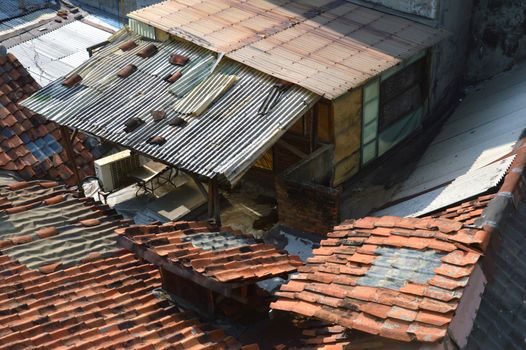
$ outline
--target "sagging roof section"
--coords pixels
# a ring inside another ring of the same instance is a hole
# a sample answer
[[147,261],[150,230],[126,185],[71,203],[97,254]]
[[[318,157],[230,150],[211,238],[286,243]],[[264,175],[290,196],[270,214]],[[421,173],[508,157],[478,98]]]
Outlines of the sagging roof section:
[[401,341],[437,342],[444,337],[472,272],[489,240],[489,235],[486,231],[465,226],[461,223],[452,220],[427,218],[421,219],[393,217],[367,218],[347,222],[335,228],[314,252],[314,257],[309,258],[305,267],[276,293],[279,299],[270,306],[275,309],[293,312],[304,316],[319,318],[355,330]]
[[0,277],[0,349],[55,349],[59,348],[94,349],[146,349],[157,348],[258,349],[257,345],[243,346],[234,338],[215,326],[201,322],[196,314],[183,310],[162,290],[159,269],[153,265],[139,261],[131,254],[117,247],[115,230],[129,224],[107,206],[98,204],[55,182],[49,181],[15,182],[1,179],[0,194]]
[[265,73],[297,84],[329,99],[333,99],[360,85],[372,77],[438,42],[446,36],[444,31],[419,24],[412,21],[356,5],[344,0],[302,1],[276,1],[267,0],[255,2],[222,0],[188,1],[175,0],[164,2],[130,13],[130,18],[150,25],[217,52],[223,52],[229,57]]
[[[76,183],[74,172],[70,165],[65,151],[61,143],[62,136],[56,124],[48,121],[32,112],[27,108],[20,105],[19,101],[36,92],[40,87],[12,53],[0,57],[0,169],[16,172],[25,179],[47,178],[60,179],[70,185]],[[78,135],[74,141],[74,151],[78,157],[74,160],[79,169],[80,176],[93,175],[93,156],[91,151],[86,145],[84,135]]]
[[285,252],[277,250],[273,245],[258,243],[253,238],[227,228],[215,228],[205,223],[187,222],[180,222],[161,225],[137,226],[118,230],[120,243],[154,264],[168,268],[171,264],[176,269],[183,269],[194,274],[219,283],[247,284],[280,276],[284,276],[295,271],[302,262],[298,257],[289,255]]
[[[70,74],[80,74],[82,81],[70,88],[62,84],[62,80],[56,81],[23,102],[25,106],[60,124],[69,126],[143,153],[153,158],[208,178],[216,178],[231,184],[236,183],[262,153],[276,141],[299,118],[318,100],[318,96],[298,86],[292,86],[285,91],[269,112],[259,115],[258,110],[279,81],[275,78],[227,59],[219,61],[211,52],[190,43],[169,41],[153,43],[158,51],[149,58],[140,57],[136,54],[153,42],[125,30],[117,34],[111,39],[112,43]],[[235,83],[218,96],[213,94],[224,75],[237,77]],[[175,53],[189,58],[189,62],[182,67],[170,63],[170,56]],[[117,72],[129,63],[135,65],[138,69],[125,78],[118,77]],[[126,132],[125,123],[132,118],[137,118],[144,122],[133,131]],[[146,142],[153,136],[161,136],[167,141],[162,146]],[[131,40],[137,42],[138,46],[126,51],[119,49],[120,45]],[[179,71],[183,75],[173,83],[163,79],[168,75]],[[164,119],[155,121],[150,111],[162,111],[167,114]],[[186,123],[170,126],[170,122],[177,116]],[[191,92],[195,89],[200,89],[205,93],[196,95]],[[207,104],[208,109],[198,108]],[[192,94],[193,99],[186,99]]]
[[14,182],[0,187],[0,249],[6,254],[31,269],[54,270],[60,267],[64,268],[77,264],[91,254],[104,254],[117,250],[115,229],[130,224],[108,206],[94,202],[91,198],[80,197],[78,192],[68,189],[64,186],[52,181]]

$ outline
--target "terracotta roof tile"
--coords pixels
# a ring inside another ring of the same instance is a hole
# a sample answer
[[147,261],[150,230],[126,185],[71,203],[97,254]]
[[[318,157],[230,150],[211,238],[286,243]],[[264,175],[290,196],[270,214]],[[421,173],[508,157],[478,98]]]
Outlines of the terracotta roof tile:
[[180,222],[161,225],[137,226],[117,231],[122,236],[118,239],[123,245],[135,251],[146,259],[154,262],[161,258],[164,264],[174,264],[216,281],[225,283],[236,282],[253,282],[294,272],[301,263],[298,257],[290,256],[271,245],[258,243],[251,236],[245,236],[228,228],[214,228],[205,223],[197,223]]
[[483,195],[469,201],[466,201],[458,205],[450,207],[444,210],[432,214],[428,217],[448,219],[463,223],[469,225],[474,225],[478,218],[482,217],[484,210],[492,199],[495,197],[495,194],[490,194],[486,195]]
[[154,348],[181,347],[236,349],[242,348],[238,342],[222,330],[200,322],[197,316],[188,312],[180,311],[179,307],[161,296],[157,296],[152,292],[161,285],[159,271],[152,265],[139,262],[131,254],[119,251],[106,258],[99,258],[69,269],[43,274],[38,272],[26,273],[27,268],[4,256],[0,256],[0,275],[15,267],[19,268],[17,279],[10,281],[4,280],[0,289],[0,349],[27,348],[37,347],[43,349],[73,348],[77,349],[110,348],[143,349],[149,346]]
[[[0,167],[5,170],[16,171],[27,180],[47,177],[60,178],[70,185],[76,184],[76,180],[71,176],[73,173],[69,166],[64,165],[64,160],[60,133],[54,133],[57,129],[56,124],[46,121],[18,103],[39,89],[38,85],[14,56],[9,54],[12,60],[0,64],[0,126],[2,126],[0,134]],[[78,136],[74,141],[75,147],[78,156],[76,160],[80,168],[80,176],[93,175],[93,157],[87,146]]]
[[270,306],[275,309],[287,311],[310,317],[318,318],[338,325],[402,342],[414,341],[433,342],[443,337],[457,307],[464,288],[489,238],[480,230],[467,227],[460,222],[441,218],[426,218],[368,217],[359,220],[346,222],[336,228],[307,261],[306,266],[300,268],[301,273],[282,286],[275,302]]

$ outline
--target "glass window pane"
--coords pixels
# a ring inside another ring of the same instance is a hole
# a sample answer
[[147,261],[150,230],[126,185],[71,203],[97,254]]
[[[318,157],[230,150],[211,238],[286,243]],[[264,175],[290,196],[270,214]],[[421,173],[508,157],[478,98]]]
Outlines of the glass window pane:
[[365,145],[362,149],[362,164],[366,164],[367,163],[375,158],[376,158],[376,142],[372,142],[372,143]]
[[379,94],[379,81],[378,79],[374,81],[367,84],[364,88],[364,101],[367,102],[372,100],[378,98]]
[[377,128],[378,124],[376,120],[375,122],[369,124],[363,127],[363,144],[366,144],[376,139],[377,135]]
[[375,100],[368,102],[364,104],[363,115],[363,122],[364,124],[368,124],[373,121],[375,121],[378,119],[379,107],[379,101],[380,100],[376,99]]

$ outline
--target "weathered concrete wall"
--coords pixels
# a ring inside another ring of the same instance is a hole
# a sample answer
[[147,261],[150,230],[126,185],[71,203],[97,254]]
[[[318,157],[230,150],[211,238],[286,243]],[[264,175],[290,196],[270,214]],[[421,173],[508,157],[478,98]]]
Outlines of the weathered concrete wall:
[[464,80],[466,69],[466,59],[470,38],[470,31],[471,15],[473,0],[441,0],[439,12],[436,25],[446,29],[451,35],[433,48],[432,54],[431,69],[432,73],[430,86],[431,90],[429,102],[429,112],[428,116],[434,116],[439,117],[443,116],[442,110],[452,105],[454,101],[464,86]]
[[[364,1],[375,4],[378,4],[394,10],[400,11],[408,14],[412,14],[432,19],[436,18],[440,0],[364,0]],[[462,0],[456,0],[459,1],[464,1]]]
[[518,61],[526,58],[526,1],[522,0],[475,0],[472,19],[470,51],[468,57],[467,81],[471,83],[475,83],[489,78],[512,67]]
[[125,17],[128,13],[140,8],[142,8],[162,1],[164,0],[76,0],[77,3],[86,5],[102,10],[119,17]]

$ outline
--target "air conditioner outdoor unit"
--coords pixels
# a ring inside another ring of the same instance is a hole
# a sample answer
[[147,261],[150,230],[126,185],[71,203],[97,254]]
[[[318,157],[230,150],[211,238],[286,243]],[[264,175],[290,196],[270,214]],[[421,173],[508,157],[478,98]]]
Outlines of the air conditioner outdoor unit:
[[121,188],[131,184],[132,182],[128,175],[133,170],[140,166],[140,157],[136,154],[132,154],[128,149],[97,160],[94,162],[95,172],[98,179],[100,180],[105,191],[110,191]]

